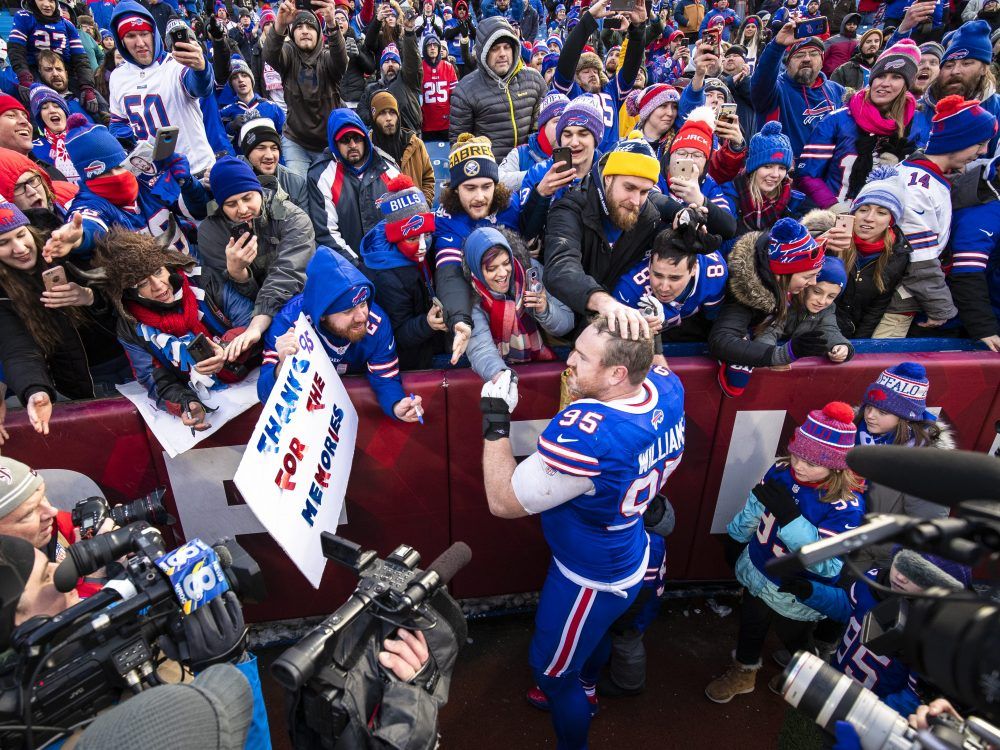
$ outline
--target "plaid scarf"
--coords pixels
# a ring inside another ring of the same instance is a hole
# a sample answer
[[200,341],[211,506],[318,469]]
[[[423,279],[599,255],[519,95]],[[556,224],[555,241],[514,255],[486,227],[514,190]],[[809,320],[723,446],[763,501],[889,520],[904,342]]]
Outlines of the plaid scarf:
[[762,204],[758,206],[753,203],[750,191],[750,178],[745,172],[741,172],[734,180],[738,201],[738,214],[742,223],[750,231],[768,231],[784,214],[791,198],[792,182],[791,178],[786,176],[781,184],[778,196],[773,199],[764,196]]
[[514,277],[512,281],[513,287],[513,299],[506,295],[498,297],[487,286],[473,274],[472,281],[474,287],[481,299],[481,303],[489,318],[491,334],[501,356],[507,362],[547,361],[554,359],[554,355],[543,342],[537,326],[531,315],[524,309],[523,298],[525,273],[522,266],[516,259],[512,259]]

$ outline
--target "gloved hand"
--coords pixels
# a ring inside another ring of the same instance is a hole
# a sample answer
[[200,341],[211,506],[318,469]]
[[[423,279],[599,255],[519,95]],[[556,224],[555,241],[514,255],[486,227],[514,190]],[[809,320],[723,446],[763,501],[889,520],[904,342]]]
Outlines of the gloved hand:
[[30,96],[30,89],[34,82],[32,74],[28,71],[24,71],[18,74],[18,93],[26,107],[29,106]]
[[788,351],[794,360],[811,356],[822,356],[827,353],[828,347],[824,335],[819,331],[813,330],[805,333],[799,336],[793,337],[786,345]]
[[97,115],[100,107],[97,92],[93,87],[85,85],[81,87],[81,99],[84,108],[90,115]]
[[214,15],[210,15],[207,24],[207,29],[210,36],[213,40],[217,40],[223,38],[225,34],[224,30],[218,19]]
[[355,57],[359,54],[359,50],[357,41],[352,37],[347,37],[345,40],[345,45],[346,51],[349,57]]
[[648,318],[656,318],[660,321],[661,325],[665,322],[665,314],[663,304],[651,293],[644,293],[639,300],[639,308],[643,315]]
[[181,619],[178,631],[173,635],[162,635],[158,641],[159,646],[168,657],[189,666],[193,671],[199,671],[215,663],[228,662],[237,663],[244,653],[247,632],[240,603],[234,592],[228,591]]
[[793,594],[798,600],[805,600],[812,596],[813,590],[812,582],[805,578],[799,577],[782,578],[777,591]]
[[835,727],[835,736],[836,740],[832,750],[861,750],[862,747],[859,735],[853,725],[846,721],[837,721]]
[[780,526],[785,526],[801,515],[791,491],[785,486],[776,482],[762,482],[753,488],[752,493],[775,518]]
[[192,179],[189,161],[183,154],[176,153],[167,160],[163,161],[157,163],[158,171],[169,174],[181,187]]
[[486,440],[496,440],[510,437],[510,415],[518,403],[517,376],[509,369],[503,371],[496,380],[485,383],[481,392],[480,408],[483,414],[483,435]]

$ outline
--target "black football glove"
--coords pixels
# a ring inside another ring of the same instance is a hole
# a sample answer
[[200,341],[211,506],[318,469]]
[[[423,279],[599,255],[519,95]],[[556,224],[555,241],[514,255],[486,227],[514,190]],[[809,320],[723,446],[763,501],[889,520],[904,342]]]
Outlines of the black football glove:
[[799,359],[805,357],[825,355],[829,351],[824,335],[819,331],[813,330],[792,338],[786,346],[794,359]]
[[481,392],[480,408],[483,414],[483,435],[485,440],[496,440],[510,437],[510,416],[518,401],[517,380],[516,374],[511,370],[505,369],[495,382],[487,381],[484,385]]
[[791,594],[800,600],[805,600],[811,597],[813,592],[813,587],[812,582],[807,579],[798,577],[792,578],[782,578],[778,591]]
[[786,526],[801,515],[799,509],[791,492],[786,486],[775,482],[760,483],[752,489],[752,493],[775,518],[780,526]]

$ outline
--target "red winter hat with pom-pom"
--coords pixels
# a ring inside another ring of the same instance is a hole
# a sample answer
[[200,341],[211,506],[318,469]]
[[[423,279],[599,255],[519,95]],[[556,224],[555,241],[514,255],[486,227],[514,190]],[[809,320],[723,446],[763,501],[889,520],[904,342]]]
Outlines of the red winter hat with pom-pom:
[[834,470],[847,470],[846,456],[848,451],[854,447],[857,429],[854,423],[854,413],[851,406],[843,402],[830,402],[821,410],[811,411],[803,424],[798,427],[788,447],[789,453],[817,465]]
[[386,187],[387,191],[378,201],[385,226],[386,236],[390,242],[395,243],[427,233],[432,233],[435,228],[434,216],[422,191],[416,187],[408,176],[400,174],[387,182]]
[[923,152],[928,155],[938,155],[958,152],[977,144],[991,140],[997,131],[997,119],[992,113],[982,107],[978,100],[967,100],[958,95],[949,95],[940,100],[936,105],[927,145]]

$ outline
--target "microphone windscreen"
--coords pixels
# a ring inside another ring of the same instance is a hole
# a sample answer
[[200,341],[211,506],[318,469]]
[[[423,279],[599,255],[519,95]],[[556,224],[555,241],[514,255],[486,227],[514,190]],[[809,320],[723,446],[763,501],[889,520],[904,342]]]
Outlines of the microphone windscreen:
[[68,593],[74,589],[80,576],[79,575],[75,563],[72,556],[67,555],[64,559],[57,567],[53,576],[53,582],[57,591],[64,593]]
[[434,570],[441,578],[443,583],[448,583],[458,571],[470,562],[472,554],[470,547],[465,543],[460,541],[453,544],[439,556],[428,566],[428,570]]
[[961,502],[972,500],[1000,501],[1000,460],[990,455],[979,452],[898,446],[858,446],[847,453],[847,464],[856,473],[867,480],[922,499],[952,507]]
[[213,546],[213,549],[218,556],[220,565],[224,569],[228,569],[232,567],[233,563],[233,557],[229,549],[224,544],[218,544]]

